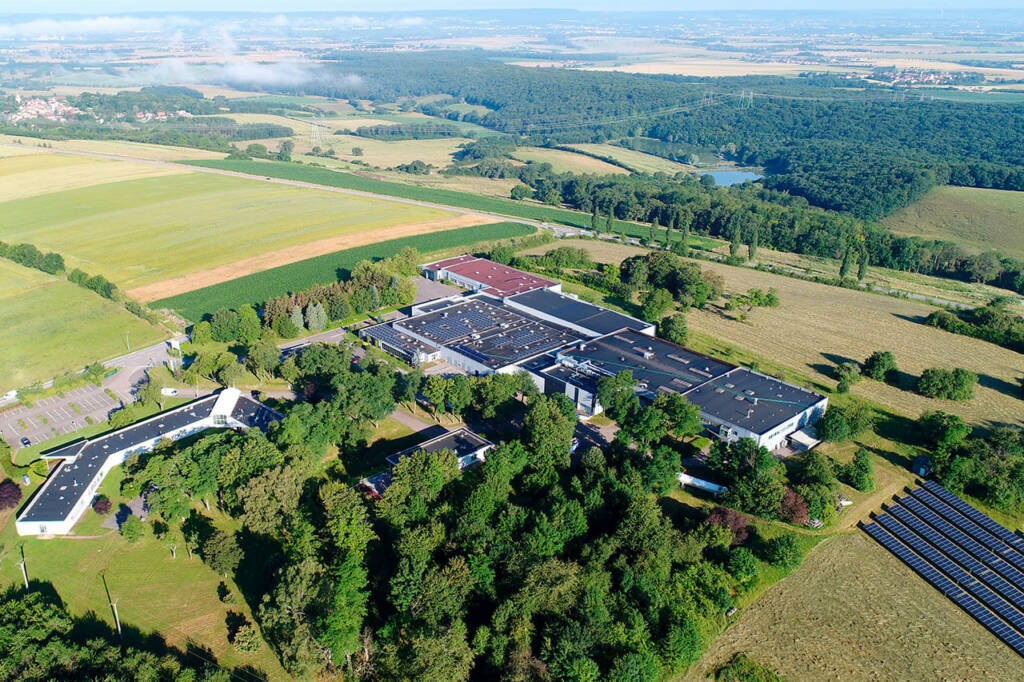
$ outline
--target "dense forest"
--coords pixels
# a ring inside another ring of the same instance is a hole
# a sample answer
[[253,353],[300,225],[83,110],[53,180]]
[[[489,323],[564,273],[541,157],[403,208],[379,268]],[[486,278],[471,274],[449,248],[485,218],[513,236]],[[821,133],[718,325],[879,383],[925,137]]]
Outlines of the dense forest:
[[525,186],[513,189],[513,198],[533,198],[552,205],[563,205],[592,214],[592,228],[608,232],[606,216],[622,220],[651,223],[651,238],[686,251],[686,239],[690,233],[726,239],[738,247],[744,245],[846,260],[849,266],[864,264],[986,283],[1024,293],[1024,262],[990,251],[973,256],[955,243],[894,235],[889,229],[839,213],[814,207],[804,198],[748,183],[727,188],[716,187],[705,178],[683,173],[675,177],[632,175],[596,176],[553,173],[549,164],[514,164],[505,157],[514,145],[507,138],[483,138],[468,144],[457,156],[459,162],[444,172],[520,179]]
[[[1017,190],[1024,188],[1024,111],[1014,105],[986,105],[937,101],[905,101],[883,88],[825,77],[791,79],[760,77],[726,78],[687,78],[508,66],[482,56],[442,54],[397,55],[338,53],[319,81],[302,86],[302,92],[340,97],[361,96],[379,101],[441,93],[493,110],[464,119],[539,143],[596,142],[643,137],[670,144],[714,149],[738,161],[766,166],[769,186],[806,197],[810,202],[872,220],[911,202],[937,183]],[[358,84],[332,75],[355,73],[361,78]],[[442,114],[435,104],[427,104],[433,114]]]

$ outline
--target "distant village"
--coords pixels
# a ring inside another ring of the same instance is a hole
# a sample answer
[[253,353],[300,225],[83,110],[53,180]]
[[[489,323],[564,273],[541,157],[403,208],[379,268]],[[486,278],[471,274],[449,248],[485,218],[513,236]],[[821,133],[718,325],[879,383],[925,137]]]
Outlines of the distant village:
[[[81,116],[90,116],[99,123],[105,123],[104,119],[89,111],[85,111],[70,104],[62,97],[36,98],[24,98],[20,95],[15,95],[14,100],[17,109],[2,111],[2,117],[7,123],[15,124],[40,118],[55,122],[66,122]],[[173,119],[184,119],[193,118],[192,114],[184,110],[170,111],[134,111],[134,120],[138,123],[145,123],[155,121],[161,122]],[[131,115],[119,112],[113,117],[118,120],[131,119]]]

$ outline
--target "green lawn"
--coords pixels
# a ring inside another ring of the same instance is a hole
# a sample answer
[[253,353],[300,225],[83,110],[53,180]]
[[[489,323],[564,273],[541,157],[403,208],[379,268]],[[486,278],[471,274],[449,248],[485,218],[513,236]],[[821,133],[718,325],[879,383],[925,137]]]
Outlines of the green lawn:
[[955,241],[975,251],[994,249],[1017,258],[1024,258],[1024,192],[945,186],[934,189],[921,199],[883,219],[881,223],[899,234],[915,235],[923,237]]
[[91,362],[108,359],[126,352],[125,335],[127,331],[133,348],[141,348],[167,338],[167,332],[132,315],[116,304],[65,280],[0,259],[0,344],[0,393],[51,378],[66,371],[78,370]]
[[125,290],[224,265],[291,246],[381,228],[451,217],[446,211],[315,190],[200,173],[187,174],[111,183],[4,202],[0,209],[5,218],[0,227],[0,241],[34,243],[39,249],[59,251],[71,266],[77,266],[92,274],[103,274]]

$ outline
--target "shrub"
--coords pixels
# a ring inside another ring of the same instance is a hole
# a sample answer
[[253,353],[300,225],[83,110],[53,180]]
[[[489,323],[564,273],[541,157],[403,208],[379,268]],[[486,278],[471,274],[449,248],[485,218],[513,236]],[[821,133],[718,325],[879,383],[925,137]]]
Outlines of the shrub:
[[729,662],[716,670],[714,680],[718,682],[784,682],[783,678],[773,670],[753,660],[743,653],[736,653]]
[[861,447],[855,454],[854,459],[846,465],[839,468],[838,477],[842,482],[862,492],[872,491],[876,485],[873,476],[873,464],[869,452]]
[[765,558],[769,563],[786,568],[794,568],[799,564],[801,558],[795,535],[788,533],[783,535],[773,538],[767,542],[765,550]]
[[974,388],[978,379],[976,375],[969,371],[962,368],[957,368],[951,371],[940,368],[927,368],[917,381],[917,392],[925,397],[961,401],[965,401],[973,398]]
[[17,507],[22,498],[22,492],[20,486],[12,480],[6,479],[0,483],[0,509],[11,509]]
[[735,547],[744,543],[749,538],[749,521],[747,517],[740,512],[726,507],[719,506],[714,508],[707,518],[707,522],[713,525],[722,526],[728,528],[732,534],[732,541],[731,545]]
[[879,381],[884,381],[888,376],[897,371],[894,355],[888,351],[875,351],[872,355],[867,358],[864,364],[864,374],[870,378]]
[[806,525],[809,519],[807,503],[801,495],[792,489],[787,487],[780,505],[779,514],[780,518],[792,524],[801,526]]
[[246,623],[238,628],[233,637],[233,645],[236,650],[243,653],[252,653],[258,651],[261,644],[260,639],[255,627],[251,623]]
[[127,518],[121,525],[120,532],[127,542],[133,543],[139,540],[143,535],[145,530],[143,522],[137,517],[133,515]]
[[104,516],[110,513],[112,508],[112,503],[106,496],[100,496],[93,502],[93,510],[99,515]]
[[737,581],[743,583],[751,580],[758,575],[758,563],[753,553],[747,547],[736,547],[730,552],[727,564],[727,570]]

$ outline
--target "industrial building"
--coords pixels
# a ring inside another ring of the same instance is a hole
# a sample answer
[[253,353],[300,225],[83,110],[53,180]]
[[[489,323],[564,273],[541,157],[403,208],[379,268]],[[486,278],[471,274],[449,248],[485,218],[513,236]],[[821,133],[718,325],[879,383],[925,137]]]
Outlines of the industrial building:
[[557,291],[561,291],[561,283],[551,280],[482,258],[469,255],[464,255],[427,264],[422,266],[424,277],[437,281],[445,280],[474,292],[482,292],[500,298],[537,289],[547,288]]
[[272,422],[281,419],[280,414],[233,388],[227,389],[97,438],[73,443],[43,456],[45,460],[59,461],[45,482],[16,520],[16,530],[19,535],[67,535],[90,506],[97,491],[110,470],[134,454],[152,451],[162,439],[178,440],[211,428],[264,429]]
[[549,366],[535,370],[544,377],[546,393],[566,393],[584,413],[595,414],[603,410],[597,399],[597,383],[602,376],[613,376],[624,370],[632,371],[640,396],[653,400],[659,393],[680,393],[700,408],[702,422],[711,433],[728,442],[748,437],[771,450],[783,445],[790,435],[817,421],[827,407],[827,397],[775,378],[704,355],[670,342],[627,329],[559,351]]
[[375,497],[380,497],[392,481],[392,469],[401,459],[421,450],[431,453],[447,450],[454,452],[459,464],[459,469],[463,470],[485,460],[485,454],[493,447],[492,443],[464,426],[437,436],[412,447],[387,457],[386,460],[391,466],[385,471],[363,479],[360,483],[361,487]]
[[637,392],[651,401],[660,393],[679,393],[700,408],[702,421],[710,433],[728,442],[748,437],[771,450],[787,444],[803,450],[817,442],[802,429],[814,423],[827,409],[827,397],[657,338],[655,325],[561,293],[559,284],[473,256],[463,256],[425,265],[424,272],[436,278],[451,280],[471,290],[468,294],[417,304],[408,318],[363,329],[360,337],[413,364],[442,360],[472,375],[526,371],[540,390],[548,394],[563,393],[572,399],[581,413],[593,415],[603,411],[596,394],[598,379],[630,369],[637,381]]

